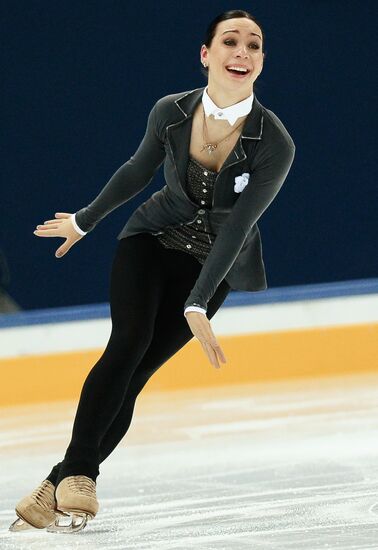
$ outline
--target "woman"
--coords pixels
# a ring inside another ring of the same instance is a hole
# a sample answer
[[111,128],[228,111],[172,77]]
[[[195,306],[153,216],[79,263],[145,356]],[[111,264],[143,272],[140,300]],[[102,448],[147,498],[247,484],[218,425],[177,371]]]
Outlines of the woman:
[[[209,82],[207,87],[166,96],[158,100],[149,114],[146,133],[137,151],[112,177],[94,201],[74,214],[56,212],[55,219],[46,221],[33,233],[42,237],[65,237],[65,242],[57,249],[56,256],[61,257],[108,213],[146,187],[163,161],[166,185],[135,211],[120,234],[111,274],[110,295],[112,330],[106,349],[85,380],[74,423],[71,440],[62,462],[58,463],[37,489],[18,503],[15,510],[19,518],[10,528],[16,530],[30,526],[69,531],[80,530],[97,512],[96,483],[100,463],[110,454],[125,435],[130,425],[136,398],[153,373],[188,342],[194,335],[200,342],[211,364],[217,369],[226,358],[213,332],[209,321],[223,303],[231,288],[254,291],[267,288],[257,220],[270,204],[284,182],[294,157],[295,147],[290,135],[276,115],[261,105],[254,96],[253,85],[264,66],[264,38],[261,25],[246,11],[234,10],[219,14],[209,26],[199,55]],[[72,521],[69,527],[59,526],[59,514],[70,514]]]

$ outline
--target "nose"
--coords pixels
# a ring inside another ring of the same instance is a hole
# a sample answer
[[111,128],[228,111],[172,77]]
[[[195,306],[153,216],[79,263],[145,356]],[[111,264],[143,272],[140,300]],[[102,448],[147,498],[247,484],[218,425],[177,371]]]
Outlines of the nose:
[[238,56],[239,55],[246,57],[248,57],[248,54],[246,46],[244,45],[245,46],[240,46],[237,51],[236,55]]

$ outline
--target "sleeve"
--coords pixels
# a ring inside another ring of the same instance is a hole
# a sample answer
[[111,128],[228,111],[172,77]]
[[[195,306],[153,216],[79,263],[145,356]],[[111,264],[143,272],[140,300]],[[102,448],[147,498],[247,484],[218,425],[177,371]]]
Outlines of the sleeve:
[[76,231],[81,235],[85,235],[88,233],[86,232],[81,230],[78,226],[75,219],[75,214],[72,214],[70,218],[73,226]]
[[187,307],[184,311],[184,315],[186,316],[186,313],[190,311],[193,311],[202,313],[206,315],[206,309],[204,309],[200,307],[192,305],[192,306]]
[[207,312],[207,303],[214,294],[218,286],[233,265],[241,249],[250,230],[273,200],[284,182],[289,171],[295,155],[295,144],[291,141],[281,139],[273,146],[267,147],[262,151],[260,159],[250,176],[250,180],[238,198],[226,220],[218,233],[211,250],[203,265],[195,284],[184,305],[184,311],[189,306],[195,305],[204,308]]
[[162,163],[165,157],[165,152],[164,143],[159,137],[157,125],[157,108],[159,101],[155,103],[149,114],[145,134],[138,148],[128,161],[119,168],[113,175],[95,199],[87,206],[76,212],[74,217],[75,222],[79,229],[86,233],[92,230],[98,222],[113,210],[135,196],[147,186]]

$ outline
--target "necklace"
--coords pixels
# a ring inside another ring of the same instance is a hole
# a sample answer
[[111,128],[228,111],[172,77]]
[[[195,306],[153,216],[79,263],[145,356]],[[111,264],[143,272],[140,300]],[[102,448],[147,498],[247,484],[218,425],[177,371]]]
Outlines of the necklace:
[[[203,110],[203,138],[204,142],[201,151],[202,152],[205,148],[210,156],[211,155],[220,143],[227,139],[243,124],[244,120],[235,128],[233,129],[231,133],[226,136],[216,143],[210,143],[208,140],[208,134],[205,114],[204,107]],[[206,138],[205,135],[205,127],[206,129]]]

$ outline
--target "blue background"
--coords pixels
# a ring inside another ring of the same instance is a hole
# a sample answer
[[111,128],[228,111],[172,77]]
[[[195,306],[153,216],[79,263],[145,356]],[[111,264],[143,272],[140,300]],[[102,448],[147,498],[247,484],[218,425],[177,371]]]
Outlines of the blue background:
[[33,235],[34,226],[54,217],[54,212],[75,212],[92,200],[118,168],[134,153],[144,134],[148,113],[158,97],[203,86],[207,83],[200,71],[200,47],[209,21],[226,9],[245,9],[258,17],[266,34],[264,68],[254,88],[257,99],[280,118],[296,143],[296,157],[283,188],[258,223],[261,233],[269,287],[377,277],[377,184],[375,155],[376,103],[376,39],[377,9],[375,1],[308,1],[235,3],[223,2],[163,3],[114,1],[27,1],[2,2],[2,160],[0,246],[7,259],[10,275],[7,290],[23,309],[65,306],[108,301],[109,274],[117,242],[116,237],[136,207],[164,184],[162,168],[148,188],[113,212],[59,260],[53,255],[63,241],[59,238],[40,238]]

